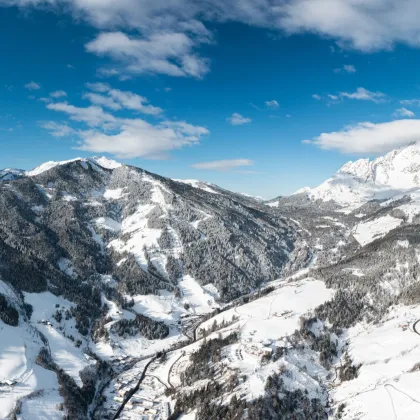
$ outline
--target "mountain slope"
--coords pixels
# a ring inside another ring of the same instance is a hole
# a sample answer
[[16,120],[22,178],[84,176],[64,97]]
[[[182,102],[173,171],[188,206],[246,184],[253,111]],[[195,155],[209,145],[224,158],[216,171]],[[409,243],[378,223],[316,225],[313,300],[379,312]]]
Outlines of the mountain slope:
[[[416,187],[415,168],[417,144],[372,162],[346,165],[346,176],[353,178],[359,194],[353,194],[347,203],[310,198],[313,190],[273,200],[268,205],[246,196],[232,193],[212,184],[192,180],[176,181],[100,157],[48,163],[0,183],[0,332],[10,338],[0,348],[2,417],[24,420],[39,418],[109,419],[121,411],[121,418],[138,418],[143,415],[197,419],[277,419],[280,411],[284,419],[307,418],[321,419],[334,418],[417,418],[418,404],[412,397],[418,389],[416,360],[420,357],[415,325],[420,315],[420,294],[418,285],[420,189]],[[398,170],[407,178],[408,189],[400,188]],[[375,201],[365,194],[367,185],[375,185]],[[336,184],[327,181],[330,191],[325,197],[338,195]],[[391,197],[380,201],[386,184]],[[392,402],[394,410],[382,409]]]
[[[253,199],[202,183],[179,182],[103,158],[90,158],[59,162],[51,162],[0,182],[0,279],[21,297],[16,309],[28,314],[19,321],[27,328],[32,324],[45,340],[44,345],[30,344],[39,351],[38,364],[57,374],[60,389],[65,389],[64,405],[70,418],[84,418],[97,389],[115,367],[110,361],[115,357],[139,357],[146,352],[156,351],[184,338],[184,318],[204,315],[232,300],[251,292],[267,282],[304,266],[309,262],[311,254],[305,239],[289,219],[266,211],[266,207]],[[21,381],[12,372],[10,381]],[[101,357],[101,364],[91,357]],[[19,395],[11,393],[12,402]]]
[[373,160],[363,159],[345,164],[334,176],[315,188],[297,192],[298,196],[305,196],[311,201],[331,202],[341,207],[352,210],[371,200],[379,200],[388,199],[400,194],[420,188],[420,141],[408,146],[392,151],[384,156]]

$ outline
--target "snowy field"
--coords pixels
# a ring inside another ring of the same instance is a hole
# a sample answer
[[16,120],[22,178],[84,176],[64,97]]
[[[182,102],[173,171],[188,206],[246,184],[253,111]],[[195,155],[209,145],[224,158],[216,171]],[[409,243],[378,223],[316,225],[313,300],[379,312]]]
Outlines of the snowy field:
[[[62,419],[63,413],[57,410],[56,405],[64,401],[58,392],[59,385],[55,373],[38,366],[35,361],[43,345],[38,333],[31,325],[25,322],[21,313],[18,327],[8,326],[0,320],[0,419],[6,418],[14,408],[19,399],[22,403],[21,413],[16,419],[21,420],[49,420]],[[0,292],[9,297],[11,301],[15,301],[19,298],[0,280]]]
[[[83,386],[79,374],[79,372],[92,363],[84,353],[83,349],[86,345],[86,341],[84,337],[79,334],[75,326],[75,320],[72,318],[68,320],[63,319],[60,324],[52,317],[58,308],[62,310],[70,309],[73,305],[68,301],[56,296],[49,292],[42,293],[25,293],[25,301],[33,306],[33,312],[31,321],[35,328],[39,330],[48,340],[52,358],[62,369],[74,379],[79,386]],[[74,341],[69,338],[70,334],[76,340],[80,340],[83,344],[77,347]],[[52,325],[49,325],[41,322],[46,321]]]
[[346,403],[344,419],[352,420],[358,418],[373,420],[418,420],[420,416],[420,370],[414,366],[420,362],[420,336],[413,332],[412,327],[413,323],[420,318],[420,307],[399,306],[392,309],[384,321],[377,325],[371,325],[359,324],[349,330],[347,338],[350,342],[349,353],[355,364],[362,364],[357,378],[343,383],[332,392],[337,404]]
[[391,217],[393,216],[386,215],[386,216],[374,219],[374,220],[358,224],[355,228],[353,232],[354,237],[360,245],[364,246],[373,241],[386,235],[390,231],[400,226],[403,221],[402,219]]
[[[262,368],[261,363],[262,354],[278,345],[286,345],[284,338],[299,328],[299,317],[317,306],[333,297],[334,291],[326,288],[324,283],[310,279],[306,279],[297,282],[287,283],[267,296],[244,305],[224,312],[214,317],[200,325],[200,329],[209,329],[215,321],[220,325],[224,321],[230,324],[235,317],[235,322],[219,331],[225,336],[234,331],[239,332],[240,336],[239,342],[226,348],[225,362],[229,369],[237,369],[249,379],[237,390],[249,399],[255,398],[262,394],[267,377],[279,369],[278,363],[272,363]],[[291,388],[297,387],[315,389],[316,385],[308,375],[300,373],[300,368],[307,364],[311,373],[311,365],[306,358],[315,359],[314,355],[306,355],[300,359],[291,360],[287,363],[294,376],[294,383],[290,383]],[[185,368],[188,363],[190,353],[198,349],[201,344],[201,340],[185,348],[184,357],[181,351],[175,352],[178,356],[175,360],[169,380],[175,385],[179,385],[179,375]],[[208,339],[214,338],[220,333],[218,331],[208,335]],[[313,366],[317,365],[314,359]]]

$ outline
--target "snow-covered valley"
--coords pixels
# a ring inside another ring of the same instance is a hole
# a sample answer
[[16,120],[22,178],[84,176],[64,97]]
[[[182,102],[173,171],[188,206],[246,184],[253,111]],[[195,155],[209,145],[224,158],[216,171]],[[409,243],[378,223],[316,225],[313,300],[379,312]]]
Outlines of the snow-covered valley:
[[418,224],[420,211],[419,144],[414,144],[371,162],[364,160],[346,165],[332,178],[320,186],[266,202],[224,190],[214,185],[192,180],[172,180],[104,158],[77,159],[64,162],[49,162],[31,171],[4,170],[0,183],[0,326],[0,418],[11,419],[240,419],[417,419],[419,410],[420,358],[420,289],[419,285],[420,247]]

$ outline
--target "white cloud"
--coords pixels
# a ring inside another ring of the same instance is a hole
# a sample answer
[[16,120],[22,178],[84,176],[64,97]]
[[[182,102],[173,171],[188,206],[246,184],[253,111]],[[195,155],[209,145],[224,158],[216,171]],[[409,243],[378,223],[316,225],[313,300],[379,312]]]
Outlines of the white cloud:
[[[154,114],[160,109],[143,103],[146,99],[134,94],[113,89],[105,84],[107,96],[94,92],[85,93],[84,97],[95,104],[87,107],[77,107],[66,102],[50,103],[45,106],[50,110],[66,114],[70,120],[87,126],[76,130],[65,123],[57,123],[53,121],[40,123],[42,127],[50,131],[53,136],[62,137],[72,134],[77,135],[80,139],[78,146],[80,150],[89,151],[97,153],[109,153],[121,158],[129,158],[142,157],[150,159],[166,159],[171,151],[199,143],[202,136],[210,133],[205,127],[195,126],[183,121],[164,121],[157,124],[152,124],[139,118],[118,118],[110,112],[105,112],[102,106],[106,106],[114,111],[124,108],[133,112],[139,111]],[[93,85],[89,87],[99,89],[104,93],[104,86]]]
[[405,43],[412,46],[420,46],[420,27],[415,17],[420,11],[420,4],[415,0],[306,0],[293,0],[284,3],[275,10],[281,15],[280,25],[291,33],[302,32],[311,32],[336,39],[339,45],[344,48],[348,47],[364,51],[371,51],[392,48],[395,43]]
[[420,106],[420,99],[412,99],[408,100],[402,100],[399,102],[403,105],[407,105],[409,106],[411,105],[416,106]]
[[102,32],[86,46],[88,50],[98,55],[111,57],[117,64],[110,69],[123,78],[133,74],[156,73],[175,76],[202,77],[209,71],[209,62],[198,54],[199,47],[204,43],[212,42],[212,35],[202,22],[224,22],[233,21],[290,34],[312,33],[335,41],[340,48],[348,48],[367,52],[393,48],[397,44],[404,44],[415,47],[420,47],[420,25],[417,17],[420,13],[420,3],[416,0],[229,0],[222,1],[216,0],[201,1],[191,0],[118,0],[0,0],[0,6],[18,6],[22,8],[33,8],[38,7],[42,10],[50,8],[59,13],[71,13],[76,21],[83,20]]
[[335,101],[339,100],[339,97],[336,95],[330,94],[326,95],[329,96],[327,97],[333,101]]
[[141,157],[151,159],[165,159],[171,151],[185,147],[194,145],[199,143],[201,136],[208,134],[208,130],[203,127],[194,126],[184,122],[172,122],[166,121],[156,125],[150,124],[143,120],[139,119],[127,120],[122,121],[117,133],[115,134],[107,134],[103,132],[95,130],[89,130],[81,133],[82,142],[78,148],[82,150],[97,153],[109,153],[121,158],[130,158]]
[[322,149],[332,150],[336,150],[342,153],[371,155],[385,153],[396,148],[409,144],[414,141],[420,140],[420,120],[410,120],[405,119],[376,124],[368,122],[359,123],[355,125],[349,126],[337,132],[323,133],[311,140],[302,141],[307,144],[312,144]]
[[95,92],[102,93],[108,92],[110,90],[110,86],[108,84],[99,82],[97,83],[86,83],[86,87],[91,90]]
[[132,92],[126,91],[122,91],[115,89],[111,89],[108,93],[114,100],[118,102],[126,109],[141,112],[145,114],[154,115],[160,114],[163,110],[161,108],[150,105],[147,104],[148,100],[144,97],[138,95]]
[[241,114],[237,113],[233,113],[232,116],[227,118],[226,120],[232,125],[241,125],[249,123],[253,120],[252,119],[244,117]]
[[155,73],[181,77],[186,76],[201,78],[209,71],[208,61],[195,54],[194,50],[196,43],[193,39],[186,34],[178,32],[159,33],[153,34],[146,38],[131,36],[121,32],[105,32],[100,34],[93,40],[86,44],[86,50],[92,53],[102,56],[108,56],[117,61],[122,63],[123,67],[118,73],[125,72],[132,74]]
[[169,92],[172,91],[172,88],[168,87],[165,87],[164,90],[165,92]]
[[346,92],[341,92],[340,95],[341,97],[345,97],[350,99],[361,100],[371,101],[377,103],[383,102],[384,101],[386,96],[384,93],[380,92],[372,92],[362,87],[360,87],[356,90],[357,91],[352,93]]
[[111,129],[115,127],[117,120],[113,115],[104,111],[101,106],[77,107],[72,105],[65,102],[58,103],[51,103],[47,105],[48,109],[60,112],[66,113],[72,121],[82,122],[92,127],[99,126],[105,127],[107,129]]
[[83,98],[86,99],[92,103],[92,104],[97,105],[114,110],[118,110],[122,109],[122,107],[120,103],[116,102],[113,98],[99,94],[99,93],[92,92],[88,92],[83,95]]
[[346,71],[348,73],[356,73],[356,69],[354,65],[344,65],[343,67],[344,71]]
[[229,171],[236,168],[241,167],[247,166],[251,166],[255,163],[251,160],[247,159],[234,159],[230,160],[221,160],[209,162],[197,163],[190,166],[196,169],[211,170],[220,171]]
[[37,90],[41,89],[41,85],[40,84],[33,81],[32,81],[23,86],[27,89],[33,91],[33,90]]
[[279,108],[280,105],[279,104],[276,100],[272,100],[268,101],[265,101],[265,105],[266,107],[271,109],[275,109]]
[[[134,69],[138,72],[155,72],[180,75],[202,75],[209,69],[194,52],[194,48],[210,39],[211,35],[199,18],[206,22],[219,22],[234,21],[293,34],[298,33],[312,33],[335,40],[341,48],[349,48],[365,51],[372,51],[391,48],[396,44],[401,43],[416,47],[420,46],[420,25],[417,17],[420,13],[420,3],[416,0],[234,0],[210,0],[206,1],[186,0],[156,0],[152,1],[126,0],[113,1],[109,0],[0,0],[0,5],[9,6],[52,8],[59,11],[72,13],[76,20],[83,19],[99,30],[115,30],[122,27],[131,33],[137,31],[145,37],[141,40],[147,44],[154,45],[153,37],[168,34],[184,34],[188,39],[189,46],[185,49],[174,51],[173,55],[150,53],[150,64],[139,60],[139,56],[144,56],[143,52],[137,51],[129,57],[118,56],[118,60],[134,60]],[[107,48],[105,52],[113,57],[116,53],[118,48]],[[140,46],[139,50],[152,51],[148,46]],[[159,42],[159,48],[164,44]]]
[[44,122],[41,122],[40,125],[43,128],[49,131],[52,136],[57,137],[65,137],[76,133],[74,129],[70,127],[65,123],[58,123],[54,121],[48,121]]
[[322,99],[320,95],[316,94],[314,94],[313,93],[312,98],[316,100],[321,100]]
[[86,86],[95,92],[106,93],[108,96],[101,95],[97,93],[88,92],[83,97],[89,100],[94,104],[103,106],[115,110],[124,109],[136,111],[150,115],[157,115],[162,113],[162,109],[148,104],[148,99],[129,91],[123,91],[116,89],[112,89],[109,85],[102,83],[87,83]]
[[406,108],[403,107],[398,109],[394,112],[393,116],[398,117],[407,118],[411,118],[415,117],[415,116],[414,112],[411,111]]
[[342,73],[344,72],[349,73],[356,73],[356,69],[354,65],[345,65],[341,68],[337,68],[333,70],[336,73]]
[[66,97],[67,95],[67,93],[65,91],[61,90],[57,90],[57,91],[52,92],[51,91],[50,96],[54,98]]
[[52,99],[48,97],[48,98],[46,97],[42,97],[38,99],[41,102],[48,103],[52,102]]

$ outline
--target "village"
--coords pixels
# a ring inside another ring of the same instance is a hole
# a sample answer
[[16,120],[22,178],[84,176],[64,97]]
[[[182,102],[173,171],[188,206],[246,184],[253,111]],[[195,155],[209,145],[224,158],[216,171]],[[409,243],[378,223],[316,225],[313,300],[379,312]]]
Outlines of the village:
[[[119,418],[129,420],[166,420],[170,417],[171,410],[169,401],[165,399],[165,389],[169,387],[159,377],[154,375],[154,371],[159,367],[159,364],[152,364],[149,369],[137,392],[125,404],[124,410]],[[147,360],[143,360],[134,365],[134,367],[118,377],[112,382],[108,392],[106,406],[108,413],[104,418],[112,419],[129,393],[135,388],[143,372]],[[130,359],[127,355],[126,357],[118,357],[116,361],[122,367],[130,363]]]

